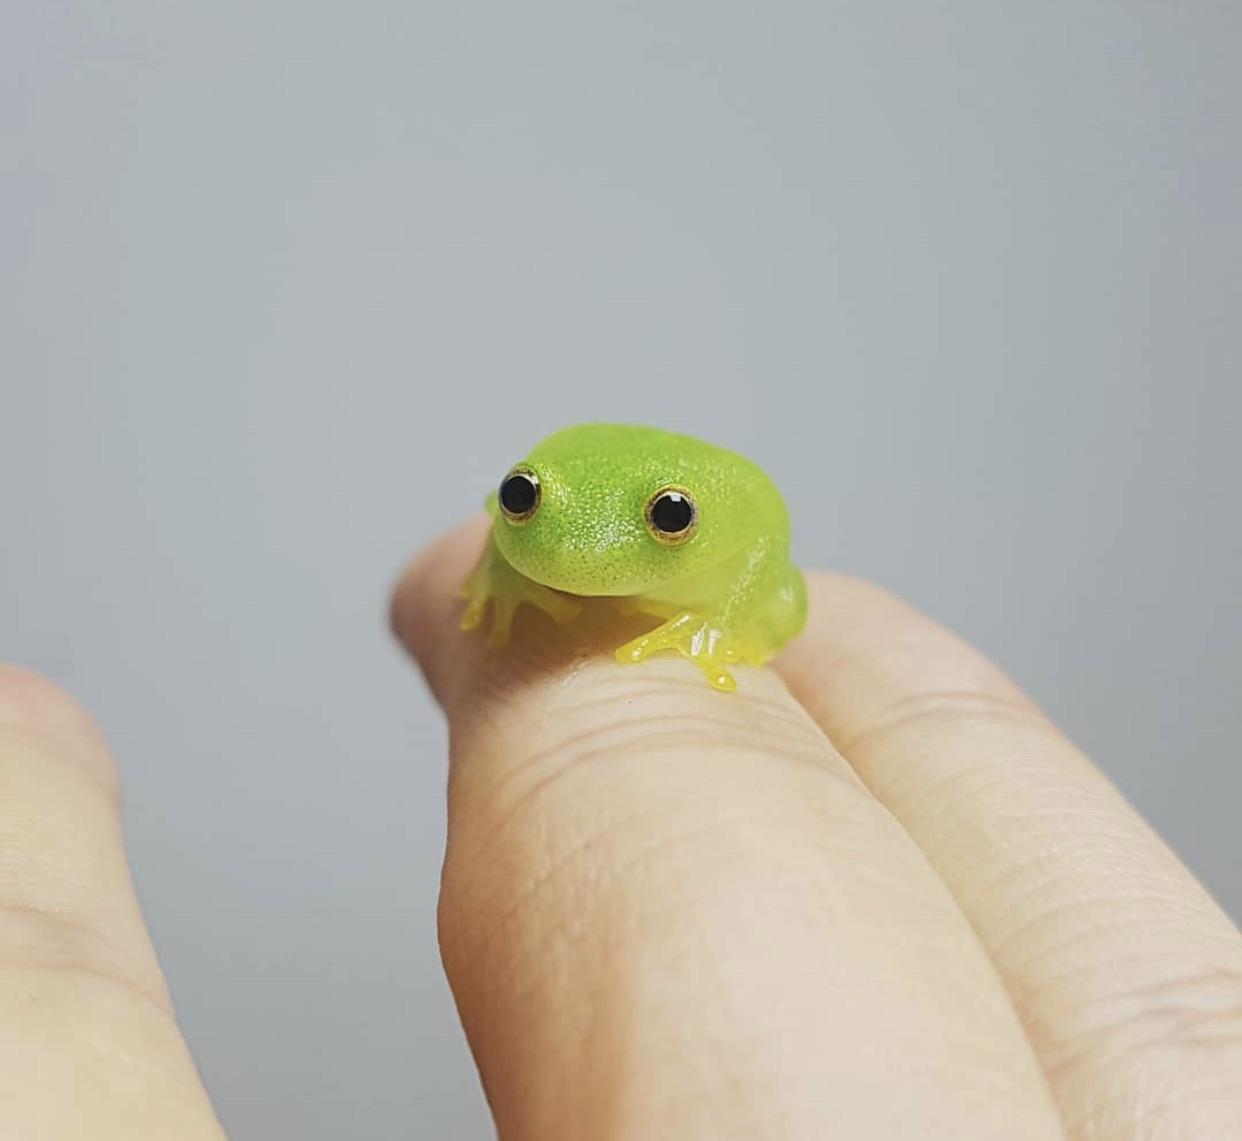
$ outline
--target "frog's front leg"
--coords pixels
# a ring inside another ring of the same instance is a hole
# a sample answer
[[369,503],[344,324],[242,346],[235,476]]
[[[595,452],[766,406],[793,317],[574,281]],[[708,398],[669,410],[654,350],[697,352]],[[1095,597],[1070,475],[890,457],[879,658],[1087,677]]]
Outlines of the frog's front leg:
[[741,659],[743,654],[725,631],[709,617],[705,617],[691,610],[682,610],[653,630],[622,645],[615,653],[620,662],[636,663],[661,650],[676,650],[699,666],[713,687],[725,691],[736,690],[736,681],[726,666]]
[[735,691],[736,683],[729,666],[740,661],[759,666],[770,659],[787,635],[782,618],[788,581],[793,574],[801,586],[801,577],[788,564],[784,550],[762,540],[741,555],[714,604],[677,606],[636,604],[634,609],[643,609],[665,619],[658,627],[622,645],[616,652],[617,660],[633,664],[663,650],[675,650],[699,666],[714,689]]
[[501,648],[508,642],[515,613],[520,603],[527,603],[546,613],[558,624],[566,624],[581,612],[581,605],[569,597],[533,581],[515,571],[496,548],[490,536],[487,545],[479,561],[460,589],[460,593],[467,601],[459,623],[461,630],[472,630],[482,625],[489,600],[492,605],[492,620],[488,641],[490,648]]

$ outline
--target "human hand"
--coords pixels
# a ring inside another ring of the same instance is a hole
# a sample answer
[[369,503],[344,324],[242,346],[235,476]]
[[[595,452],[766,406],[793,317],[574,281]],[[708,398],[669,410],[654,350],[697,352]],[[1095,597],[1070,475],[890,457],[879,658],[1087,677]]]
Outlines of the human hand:
[[444,964],[503,1140],[926,1138],[1224,1139],[1242,1137],[1242,939],[1229,919],[1108,782],[1004,676],[959,640],[877,588],[838,576],[810,575],[811,625],[769,671],[745,671],[738,696],[720,696],[678,658],[622,667],[596,651],[619,640],[596,625],[560,630],[533,613],[520,618],[515,643],[499,655],[457,630],[457,588],[484,542],[481,521],[444,538],[413,564],[394,595],[394,628],[419,661],[450,722],[449,836],[439,913]]
[[[812,625],[771,671],[744,671],[738,696],[720,696],[676,658],[627,668],[591,651],[603,631],[586,623],[565,632],[524,614],[510,650],[495,656],[457,630],[457,586],[482,544],[482,523],[446,537],[413,565],[394,595],[394,625],[421,663],[451,722],[450,829],[440,910],[444,960],[503,1140],[905,1138],[1227,1139],[1242,1136],[1242,941],[1228,919],[1103,778],[1002,676],[959,641],[872,586],[812,575]],[[17,670],[0,670],[0,1138],[204,1141],[222,1136],[181,1039],[124,863],[114,766],[85,715],[51,684]]]

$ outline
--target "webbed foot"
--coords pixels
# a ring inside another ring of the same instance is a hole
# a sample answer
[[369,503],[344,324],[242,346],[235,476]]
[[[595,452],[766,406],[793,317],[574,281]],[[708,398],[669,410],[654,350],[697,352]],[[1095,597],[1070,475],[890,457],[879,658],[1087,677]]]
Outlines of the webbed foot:
[[571,621],[581,613],[583,607],[570,597],[521,576],[489,550],[458,592],[467,601],[458,624],[462,630],[471,630],[481,627],[490,601],[492,608],[492,616],[488,639],[489,648],[499,649],[508,643],[515,614],[520,604],[527,603],[547,614],[559,626]]
[[624,663],[636,663],[661,650],[674,650],[698,665],[714,688],[728,692],[736,690],[736,681],[727,666],[749,656],[728,638],[724,631],[690,611],[682,611],[648,633],[619,646],[615,654],[617,660]]

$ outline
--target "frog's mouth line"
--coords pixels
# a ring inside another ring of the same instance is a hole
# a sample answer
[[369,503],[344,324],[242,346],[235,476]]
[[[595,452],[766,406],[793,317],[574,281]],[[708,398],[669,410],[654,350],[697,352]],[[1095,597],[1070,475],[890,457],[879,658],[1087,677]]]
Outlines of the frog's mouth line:
[[578,597],[623,598],[647,591],[654,585],[650,578],[633,575],[616,575],[606,557],[596,560],[584,559],[575,567],[561,568],[552,560],[523,558],[521,551],[510,553],[500,549],[499,553],[517,573],[537,584],[560,593]]
[[601,589],[594,587],[587,589],[578,589],[561,581],[541,575],[530,573],[515,566],[514,569],[532,581],[557,592],[581,598],[619,598],[630,597],[651,588],[648,583],[620,583],[610,589]]

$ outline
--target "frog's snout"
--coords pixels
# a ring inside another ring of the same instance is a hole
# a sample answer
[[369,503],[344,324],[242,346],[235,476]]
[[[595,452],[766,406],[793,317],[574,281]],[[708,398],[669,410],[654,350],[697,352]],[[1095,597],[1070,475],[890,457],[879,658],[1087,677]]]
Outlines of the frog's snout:
[[631,540],[598,529],[569,527],[555,536],[538,534],[533,526],[522,533],[505,535],[500,545],[503,555],[519,573],[546,587],[566,593],[583,596],[624,596],[641,591],[647,585],[641,553],[636,551]]

